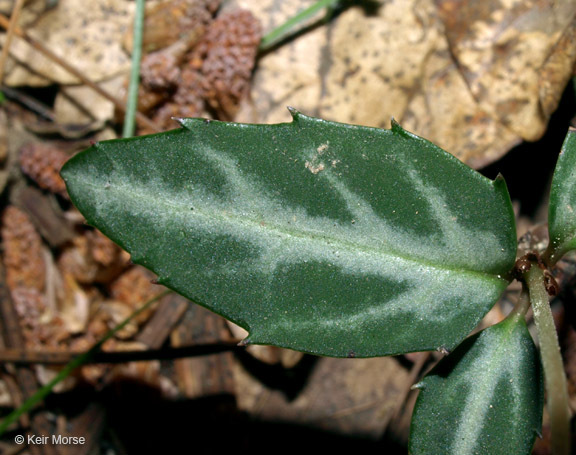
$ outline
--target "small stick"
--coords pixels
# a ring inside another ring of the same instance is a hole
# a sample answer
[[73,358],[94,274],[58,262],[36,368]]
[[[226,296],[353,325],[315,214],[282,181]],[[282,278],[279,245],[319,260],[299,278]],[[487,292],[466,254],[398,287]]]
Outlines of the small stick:
[[[85,360],[84,364],[99,364],[104,363],[113,364],[138,361],[165,360],[203,356],[238,350],[237,342],[218,342],[205,344],[177,347],[153,349],[138,351],[98,351]],[[86,351],[54,351],[48,350],[36,351],[14,348],[0,349],[0,363],[8,362],[20,365],[36,364],[53,365],[60,365],[65,364],[87,353]]]
[[9,50],[14,33],[17,26],[18,20],[25,0],[16,0],[10,19],[9,27],[7,29],[7,33],[6,38],[2,52],[0,56],[0,82],[3,80],[5,65],[8,55]]

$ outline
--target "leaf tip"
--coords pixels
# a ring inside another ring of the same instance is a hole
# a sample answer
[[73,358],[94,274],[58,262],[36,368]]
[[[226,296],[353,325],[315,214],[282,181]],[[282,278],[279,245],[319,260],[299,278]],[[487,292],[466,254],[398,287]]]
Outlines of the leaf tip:
[[504,176],[500,173],[498,173],[498,174],[494,180],[494,182],[501,182],[505,181]]
[[498,190],[503,191],[505,191],[507,195],[508,194],[508,190],[506,182],[504,177],[500,172],[492,182],[493,187]]

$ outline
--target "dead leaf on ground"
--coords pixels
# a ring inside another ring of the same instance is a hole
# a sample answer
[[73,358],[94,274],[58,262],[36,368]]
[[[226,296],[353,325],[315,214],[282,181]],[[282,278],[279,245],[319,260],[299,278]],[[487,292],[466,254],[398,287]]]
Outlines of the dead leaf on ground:
[[576,3],[571,0],[530,0],[519,2],[493,0],[480,2],[464,2],[452,0],[436,0],[439,13],[444,23],[450,49],[473,97],[484,111],[522,138],[528,140],[537,140],[543,135],[550,115],[557,107],[560,95],[571,77],[576,59]]
[[368,359],[347,359],[319,358],[305,387],[294,400],[290,401],[281,391],[271,390],[253,377],[238,362],[234,371],[238,405],[240,409],[249,413],[257,419],[303,425],[343,434],[360,436],[372,439],[380,438],[388,422],[393,416],[397,408],[402,405],[402,392],[405,388],[408,378],[408,373],[395,359],[387,357]]
[[[130,65],[130,57],[121,45],[122,38],[132,23],[134,2],[123,0],[95,0],[90,2],[88,8],[85,2],[73,0],[59,0],[57,6],[46,11],[33,26],[26,27],[26,32],[42,43],[60,57],[71,63],[94,81],[100,81],[127,71]],[[4,84],[11,86],[29,85],[34,86],[45,86],[53,83],[68,84],[79,84],[78,79],[34,49],[21,39],[15,38],[11,44],[10,53],[12,57],[8,62],[4,79]]]
[[[95,131],[104,127],[105,123],[114,117],[115,110],[115,106],[110,100],[106,99],[89,87],[84,85],[70,85],[66,86],[62,86],[57,95],[54,103],[55,119],[56,123],[60,125],[69,125],[66,131],[74,131],[74,126],[83,125],[78,130],[78,136],[80,137],[91,131]],[[121,74],[99,83],[100,87],[106,91],[119,99],[123,99],[126,92],[126,74]],[[67,137],[73,136],[68,133]]]
[[[314,29],[262,58],[256,71],[252,90],[253,110],[244,108],[237,120],[270,123],[290,120],[285,108],[288,104],[306,113],[337,121],[388,128],[392,116],[406,128],[438,144],[472,166],[480,167],[494,161],[523,139],[533,140],[539,137],[566,84],[566,68],[573,68],[575,41],[566,39],[576,6],[567,6],[565,1],[553,8],[547,4],[541,7],[532,2],[520,8],[535,23],[534,27],[542,27],[534,18],[537,12],[545,12],[549,22],[563,13],[566,19],[558,22],[556,29],[536,44],[535,40],[542,34],[527,27],[518,27],[516,39],[518,47],[509,46],[506,61],[515,61],[506,67],[494,67],[492,72],[485,71],[484,77],[490,78],[490,91],[479,93],[461,71],[461,62],[453,60],[454,34],[449,27],[447,34],[442,19],[442,8],[431,0],[415,0],[403,2],[375,2],[362,6],[351,6],[327,25]],[[270,0],[256,3],[245,0],[234,0],[235,4],[251,10],[261,21],[266,33],[298,11],[313,4],[313,0],[300,0],[281,6]],[[519,109],[514,118],[499,109],[502,103],[517,104],[517,88],[523,86],[528,92],[528,97],[537,108],[541,96],[545,109]],[[481,44],[494,55],[503,53],[497,36],[489,33]],[[457,14],[452,15],[461,28],[471,28],[481,16]],[[499,18],[513,20],[517,11],[503,6],[493,14],[497,24]],[[544,91],[541,95],[538,80],[546,56],[550,58],[546,73],[542,73]],[[457,2],[462,9],[485,8],[476,2]],[[525,67],[534,82],[526,85]],[[466,58],[465,43],[461,43],[462,59]],[[501,74],[504,69],[516,71],[511,75]],[[532,46],[540,63],[533,61]],[[513,93],[511,81],[519,81]],[[559,59],[561,54],[567,54],[566,60]],[[519,124],[512,129],[511,123]]]

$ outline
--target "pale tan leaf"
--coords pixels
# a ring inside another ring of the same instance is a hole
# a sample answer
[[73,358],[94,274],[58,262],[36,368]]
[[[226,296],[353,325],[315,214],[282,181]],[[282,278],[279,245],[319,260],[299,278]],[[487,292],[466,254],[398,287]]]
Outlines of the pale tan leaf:
[[[290,105],[306,113],[337,121],[373,126],[389,127],[392,116],[406,128],[431,140],[474,167],[480,167],[497,159],[522,140],[534,140],[540,137],[570,76],[576,52],[572,20],[575,7],[564,1],[537,6],[534,1],[511,8],[505,1],[491,17],[492,29],[482,26],[483,12],[491,9],[482,2],[459,2],[444,0],[412,0],[399,2],[377,2],[349,7],[326,25],[320,24],[260,59],[254,78],[251,109],[244,107],[235,120],[254,122],[290,121],[285,106]],[[262,21],[264,34],[315,2],[309,0],[286,2],[235,0],[234,4],[248,9]],[[480,76],[471,80],[472,70],[462,72],[467,61]],[[480,49],[468,55],[466,46]],[[510,48],[501,57],[503,43]],[[485,68],[476,61],[487,62]]]
[[[129,55],[121,46],[122,37],[131,26],[135,2],[124,0],[95,0],[88,3],[72,0],[59,0],[57,6],[44,13],[34,26],[25,28],[28,34],[39,41],[56,54],[83,72],[94,81],[99,81],[127,71],[130,65]],[[11,86],[28,85],[41,86],[53,83],[68,84],[76,84],[80,81],[61,67],[33,49],[21,39],[14,39],[9,52],[13,57],[5,75],[4,84]]]

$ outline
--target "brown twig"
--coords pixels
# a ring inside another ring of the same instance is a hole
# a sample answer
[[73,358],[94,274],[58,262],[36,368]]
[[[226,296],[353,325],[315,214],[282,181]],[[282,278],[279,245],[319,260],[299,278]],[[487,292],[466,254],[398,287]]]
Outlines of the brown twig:
[[[78,69],[69,64],[37,40],[33,38],[17,26],[14,29],[14,34],[20,38],[25,40],[28,44],[54,62],[79,79],[83,83],[114,104],[116,108],[124,112],[126,107],[122,102],[82,74]],[[150,119],[140,112],[136,112],[136,119],[139,125],[153,131],[160,132],[160,128]],[[10,22],[6,16],[0,14],[0,26],[7,30],[10,28]]]
[[36,99],[26,94],[22,91],[13,87],[9,87],[1,84],[0,91],[8,98],[14,100],[37,114],[52,122],[56,121],[55,113],[47,106]]
[[4,74],[5,66],[6,61],[8,56],[9,50],[14,33],[17,26],[19,16],[23,6],[25,0],[17,0],[12,11],[6,37],[0,58],[0,82],[2,82]]
[[[221,342],[207,344],[139,351],[115,351],[109,352],[101,351],[96,353],[89,358],[86,364],[110,363],[121,363],[135,361],[162,360],[167,360],[208,355],[231,351],[238,349],[237,342]],[[0,362],[8,362],[16,364],[35,364],[58,365],[66,364],[84,352],[54,351],[32,351],[24,349],[12,348],[8,348],[0,350]]]

